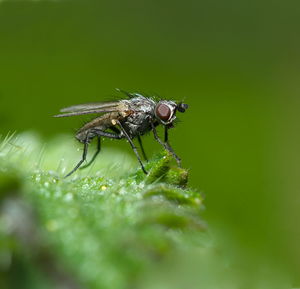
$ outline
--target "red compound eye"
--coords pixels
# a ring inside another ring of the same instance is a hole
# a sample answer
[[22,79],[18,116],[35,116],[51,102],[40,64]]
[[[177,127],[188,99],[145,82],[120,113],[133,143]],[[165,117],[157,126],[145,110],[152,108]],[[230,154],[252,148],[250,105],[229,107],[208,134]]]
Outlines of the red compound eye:
[[162,120],[164,121],[168,121],[170,119],[171,115],[171,110],[168,105],[161,103],[162,104],[158,104],[155,111],[156,112],[156,116]]

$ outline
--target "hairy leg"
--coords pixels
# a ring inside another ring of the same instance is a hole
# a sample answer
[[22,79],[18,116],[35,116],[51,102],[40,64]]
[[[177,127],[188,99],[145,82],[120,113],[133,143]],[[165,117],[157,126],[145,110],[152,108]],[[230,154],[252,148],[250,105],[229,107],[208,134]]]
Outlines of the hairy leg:
[[80,167],[80,169],[84,169],[90,166],[95,160],[101,149],[101,141],[100,136],[97,136],[97,147],[96,151],[90,161],[85,165]]
[[160,139],[158,135],[155,127],[153,123],[151,123],[153,133],[155,138],[165,149],[171,153],[176,160],[179,167],[180,165],[181,167],[181,161],[180,157],[178,157],[170,145],[169,146],[168,139],[168,130],[166,126],[165,129],[165,142],[164,142]]
[[145,161],[148,161],[148,158],[147,157],[143,146],[141,137],[139,135],[137,136],[138,140],[141,150],[143,157]]
[[[65,177],[65,178],[69,176],[75,172],[82,164],[86,159],[88,149],[89,141],[92,139],[88,136],[92,135],[95,136],[95,134],[98,138],[99,140],[100,136],[101,136],[114,139],[120,139],[124,137],[120,134],[111,133],[103,131],[96,129],[91,129],[87,134],[86,138],[84,142],[84,148],[81,160],[78,163],[71,172],[68,173]],[[95,152],[98,154],[100,150],[99,148],[99,151]],[[96,159],[96,157],[94,154],[93,161],[95,157]],[[99,142],[99,147],[100,145],[100,140]]]

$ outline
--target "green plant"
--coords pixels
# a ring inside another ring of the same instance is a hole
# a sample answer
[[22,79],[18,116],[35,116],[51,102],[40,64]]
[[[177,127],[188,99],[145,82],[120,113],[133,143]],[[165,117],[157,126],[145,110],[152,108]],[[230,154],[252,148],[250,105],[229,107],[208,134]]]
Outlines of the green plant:
[[84,172],[79,172],[66,180],[62,178],[65,164],[56,165],[59,161],[59,156],[68,151],[71,144],[66,138],[59,138],[43,146],[36,136],[29,134],[19,136],[10,136],[3,140],[0,146],[0,189],[1,239],[0,262],[2,275],[0,288],[50,288],[54,286],[61,288],[133,288],[141,283],[142,277],[169,257],[189,246],[199,245],[199,239],[205,227],[201,219],[202,197],[200,193],[187,187],[188,172],[175,166],[172,157],[164,151],[146,165],[149,173],[146,177],[140,169],[127,170],[134,162],[119,162],[117,166],[111,167],[111,159],[123,154],[115,151],[104,152],[100,166]]

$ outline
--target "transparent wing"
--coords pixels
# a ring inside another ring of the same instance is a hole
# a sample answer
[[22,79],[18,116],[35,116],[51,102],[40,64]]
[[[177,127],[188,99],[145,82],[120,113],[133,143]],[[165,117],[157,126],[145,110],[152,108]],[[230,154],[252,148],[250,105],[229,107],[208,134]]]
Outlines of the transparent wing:
[[101,103],[92,103],[76,105],[61,109],[60,111],[65,113],[60,114],[53,116],[56,117],[65,117],[81,115],[90,114],[106,113],[119,111],[120,112],[126,111],[128,110],[128,106],[123,102],[103,102]]
[[90,110],[103,109],[101,108],[115,107],[119,105],[119,101],[116,101],[112,102],[107,102],[89,103],[76,105],[61,109],[60,111],[63,112],[76,112]]

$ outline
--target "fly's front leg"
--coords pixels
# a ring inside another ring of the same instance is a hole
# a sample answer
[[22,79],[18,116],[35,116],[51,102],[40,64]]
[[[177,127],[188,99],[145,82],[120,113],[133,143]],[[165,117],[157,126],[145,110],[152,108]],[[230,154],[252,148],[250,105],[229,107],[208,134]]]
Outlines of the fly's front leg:
[[168,136],[168,130],[169,130],[167,126],[165,126],[165,135],[164,133],[165,137],[165,144],[170,152],[172,153],[177,162],[180,167],[181,165],[181,161],[180,157],[176,154],[171,146],[170,147]]
[[117,123],[119,126],[126,139],[127,139],[131,146],[140,164],[142,169],[145,174],[148,174],[144,167],[144,166],[140,157],[137,149],[130,137],[126,131],[123,127],[121,123],[118,121]]
[[152,130],[155,138],[165,149],[171,153],[176,160],[177,163],[180,168],[181,166],[181,160],[176,154],[170,145],[169,146],[168,139],[168,129],[165,125],[165,142],[164,142],[160,139],[158,135],[155,127],[153,123],[151,121]]

